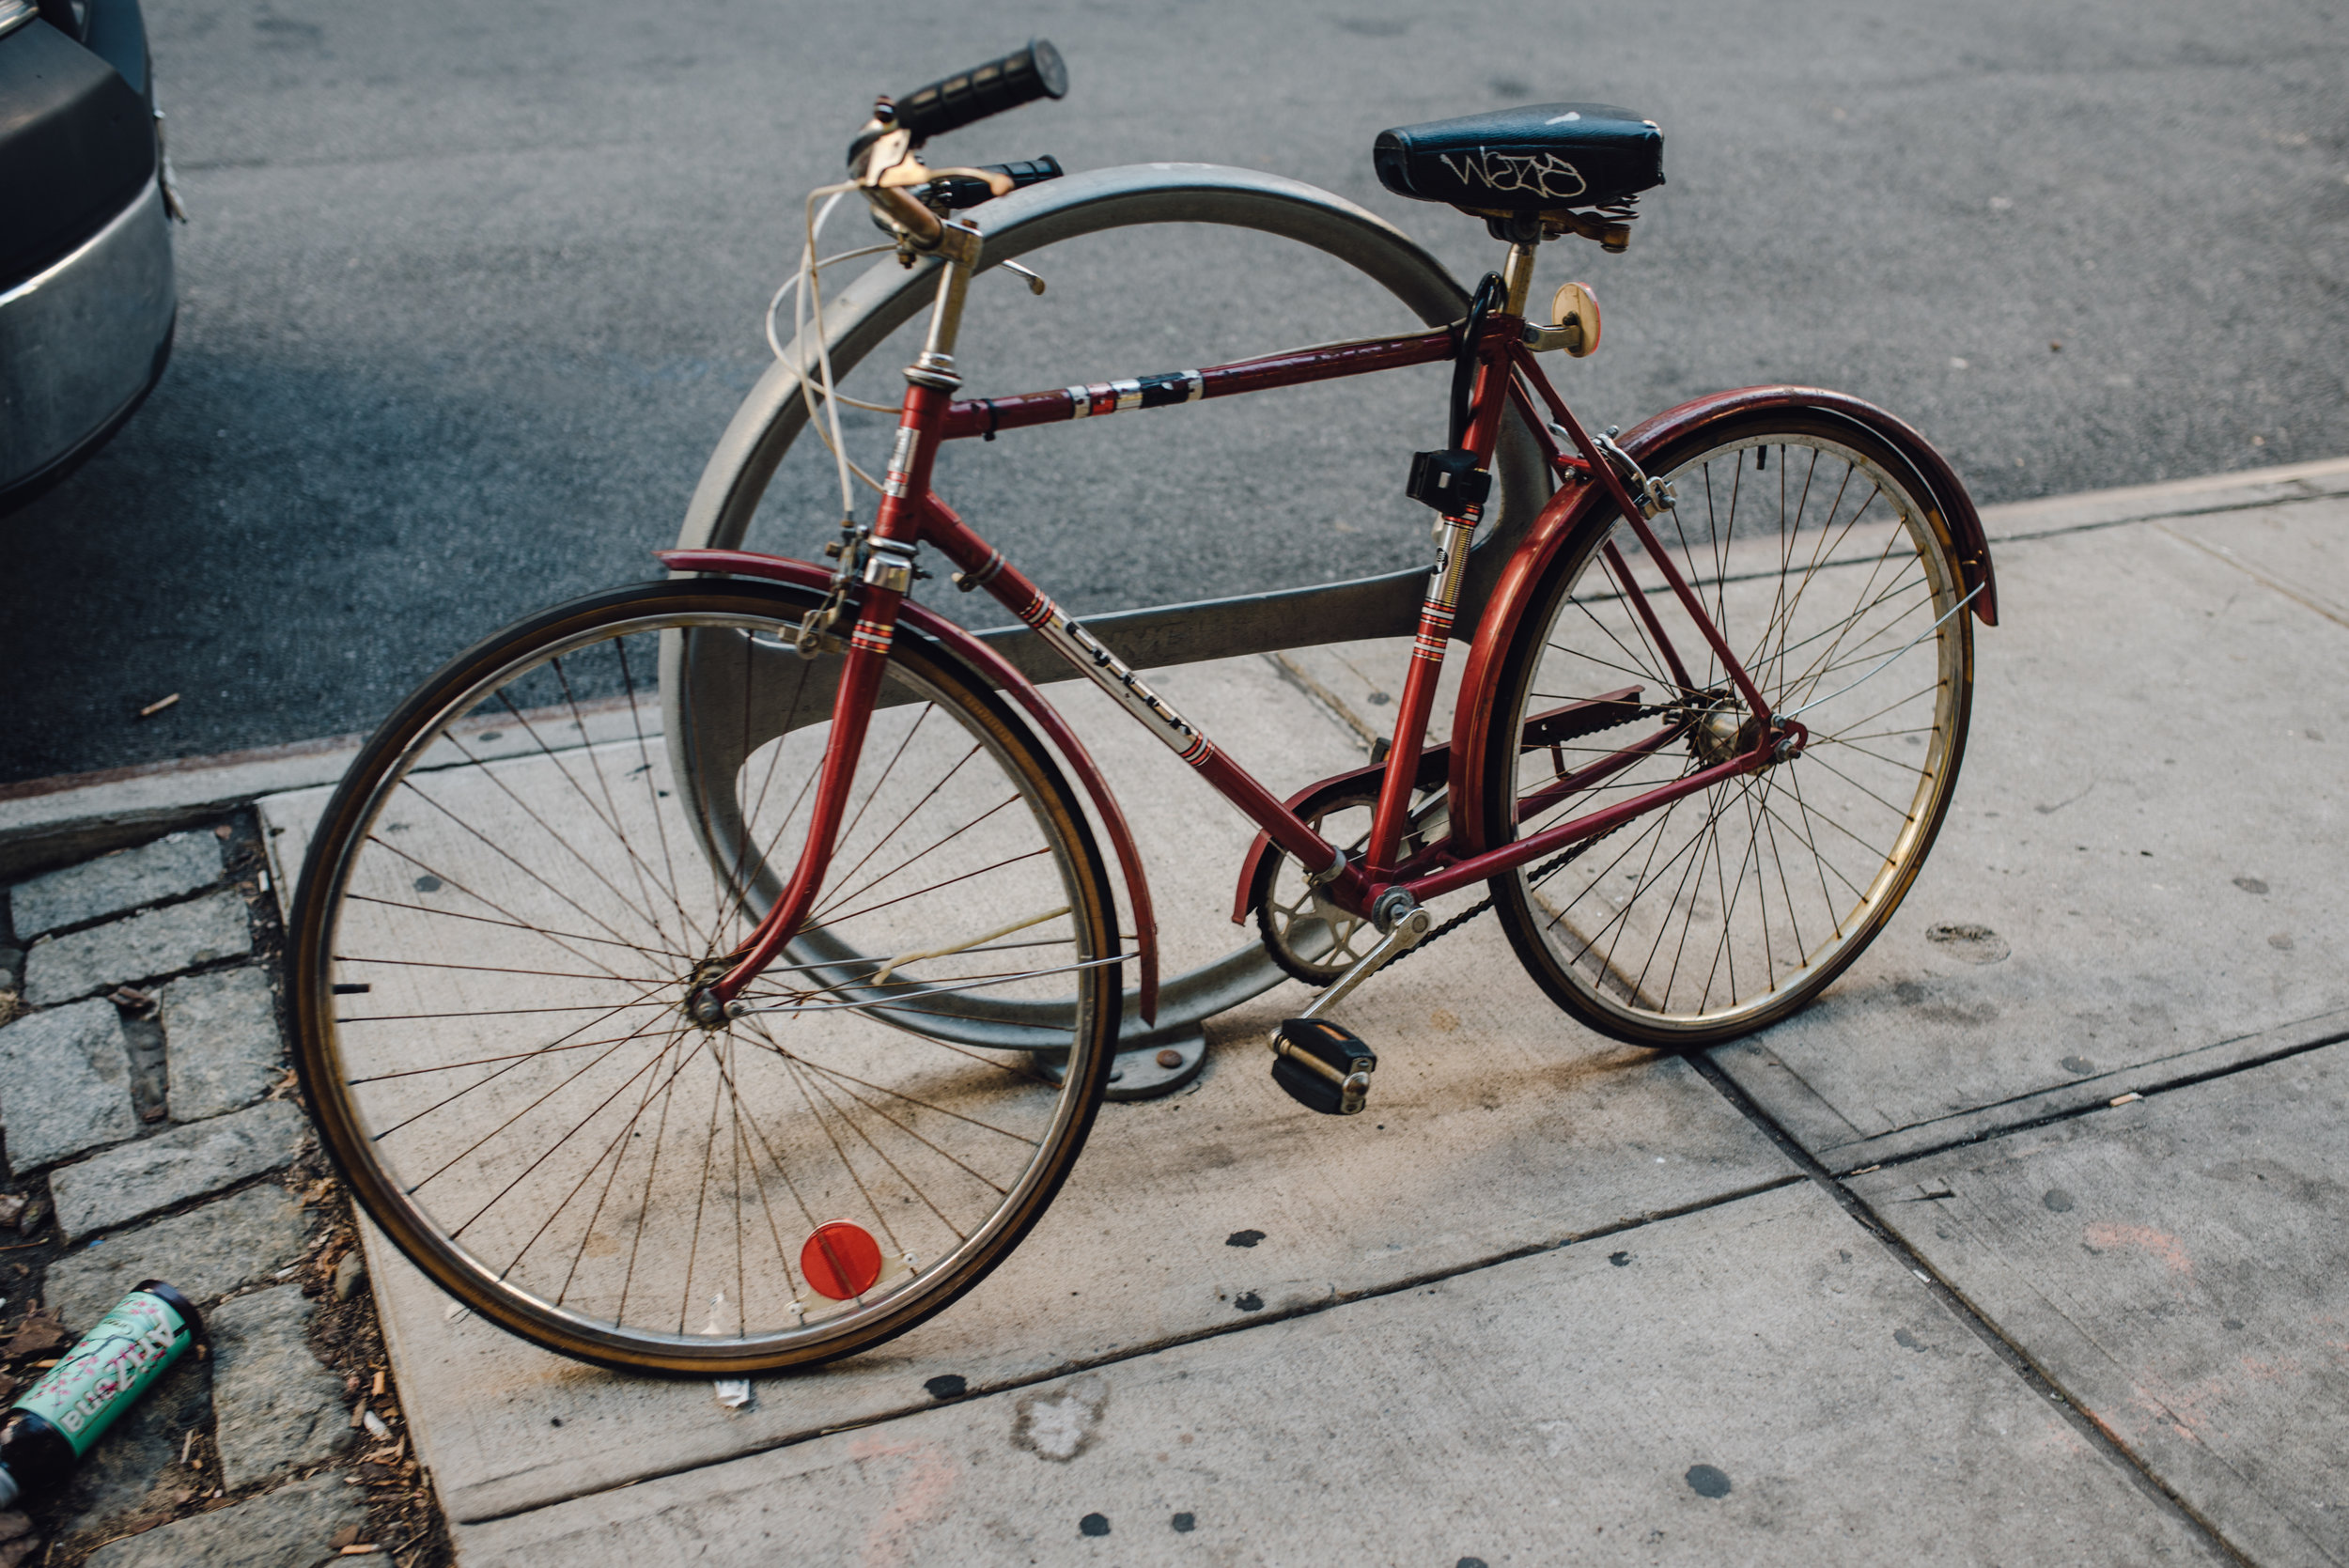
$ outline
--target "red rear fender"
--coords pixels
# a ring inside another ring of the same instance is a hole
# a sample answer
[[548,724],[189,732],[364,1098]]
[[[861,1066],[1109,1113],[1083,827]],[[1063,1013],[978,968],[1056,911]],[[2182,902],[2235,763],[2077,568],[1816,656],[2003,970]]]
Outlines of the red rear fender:
[[[1909,465],[1912,487],[1951,540],[1974,611],[1984,625],[1997,625],[1996,582],[1982,522],[1967,490],[1942,457],[1914,428],[1875,406],[1830,390],[1770,385],[1708,395],[1653,416],[1618,439],[1622,447],[1637,460],[1676,445],[1735,418],[1771,411],[1807,413],[1875,435]],[[1451,790],[1457,852],[1466,857],[1488,849],[1497,842],[1483,816],[1482,761],[1488,748],[1493,706],[1487,694],[1549,564],[1595,514],[1612,511],[1603,488],[1572,482],[1555,492],[1517,554],[1505,565],[1478,621],[1463,679],[1453,734]]]

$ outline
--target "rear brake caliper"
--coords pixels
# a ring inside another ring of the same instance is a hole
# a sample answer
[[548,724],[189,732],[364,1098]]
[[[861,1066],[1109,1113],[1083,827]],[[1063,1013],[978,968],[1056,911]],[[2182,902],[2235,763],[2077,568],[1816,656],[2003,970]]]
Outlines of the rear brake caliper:
[[1623,477],[1634,499],[1641,506],[1644,517],[1652,519],[1676,505],[1676,497],[1671,486],[1663,480],[1650,478],[1631,457],[1616,444],[1613,439],[1619,432],[1620,427],[1610,426],[1594,439],[1595,443]]

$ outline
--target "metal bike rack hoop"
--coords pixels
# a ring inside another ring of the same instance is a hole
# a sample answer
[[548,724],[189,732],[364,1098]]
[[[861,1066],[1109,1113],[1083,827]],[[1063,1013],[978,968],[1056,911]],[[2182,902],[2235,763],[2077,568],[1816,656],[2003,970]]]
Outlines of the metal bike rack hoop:
[[[1327,191],[1276,175],[1208,164],[1155,163],[1090,171],[1028,188],[974,210],[984,235],[981,271],[1060,241],[1114,228],[1181,222],[1233,226],[1282,237],[1330,254],[1378,284],[1431,327],[1463,318],[1470,294],[1427,250],[1373,213]],[[1087,615],[1086,625],[1138,669],[1414,632],[1427,573],[1417,567],[1348,582]],[[799,365],[812,363],[816,343],[797,339],[746,396],[705,467],[678,536],[678,548],[740,548],[759,502],[786,451],[808,423]],[[1285,977],[1254,940],[1162,984],[1156,1027],[1143,1026],[1128,993],[1120,1058],[1143,1082],[1128,1094],[1159,1093],[1190,1078],[1204,1020],[1268,990]],[[1473,547],[1452,634],[1470,640],[1495,578],[1549,495],[1550,484],[1535,442],[1513,409],[1496,454],[1497,521]],[[826,344],[837,373],[859,363],[930,303],[935,292],[935,259],[906,269],[885,256],[826,302]],[[1075,678],[1075,673],[1026,627],[978,633],[1037,684]],[[934,1019],[941,1032],[981,1045],[1018,1047],[1017,1007],[972,1007],[968,1020]],[[1150,1054],[1172,1045],[1182,1049],[1187,1064],[1173,1079],[1147,1068]],[[796,706],[819,717],[830,708],[825,693],[802,690]],[[712,826],[692,814],[715,865]]]
[[[1469,292],[1427,250],[1376,214],[1318,187],[1276,175],[1210,164],[1152,163],[1083,172],[1025,189],[974,210],[984,235],[981,272],[1062,241],[1118,227],[1179,223],[1230,225],[1286,238],[1335,256],[1384,287],[1429,326],[1465,316]],[[1348,582],[1087,615],[1086,624],[1139,669],[1415,631],[1425,571],[1414,568]],[[797,365],[812,362],[816,344],[797,339],[745,396],[704,468],[677,542],[679,549],[740,547],[766,486],[808,417]],[[1499,520],[1475,544],[1455,622],[1454,638],[1470,641],[1493,578],[1548,495],[1549,484],[1534,442],[1513,411],[1495,457]],[[935,297],[935,259],[907,269],[885,256],[827,302],[826,346],[836,367],[859,363]],[[1074,673],[1025,627],[980,632],[1034,681],[1074,679]]]

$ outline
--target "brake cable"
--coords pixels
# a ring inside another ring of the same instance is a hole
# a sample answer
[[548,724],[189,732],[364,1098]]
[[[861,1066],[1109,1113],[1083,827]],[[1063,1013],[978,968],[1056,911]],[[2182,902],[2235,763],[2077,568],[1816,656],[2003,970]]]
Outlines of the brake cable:
[[1464,445],[1468,432],[1484,324],[1488,315],[1505,301],[1505,285],[1499,273],[1488,272],[1477,286],[1455,344],[1455,365],[1451,396],[1449,448],[1456,451]]

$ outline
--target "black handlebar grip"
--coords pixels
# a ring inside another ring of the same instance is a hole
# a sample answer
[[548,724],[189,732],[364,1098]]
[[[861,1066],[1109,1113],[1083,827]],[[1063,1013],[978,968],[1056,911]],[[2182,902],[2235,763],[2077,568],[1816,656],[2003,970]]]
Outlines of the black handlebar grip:
[[895,124],[910,131],[915,142],[949,132],[985,117],[1042,98],[1061,99],[1067,91],[1066,67],[1050,42],[1036,39],[1020,50],[1000,59],[926,85],[894,103]]
[[[928,189],[932,205],[957,210],[973,207],[993,198],[993,188],[986,180],[966,176],[941,176],[930,182]],[[1055,158],[1048,155],[1039,159],[980,166],[987,172],[1006,175],[1015,190],[1062,177],[1065,172]]]

